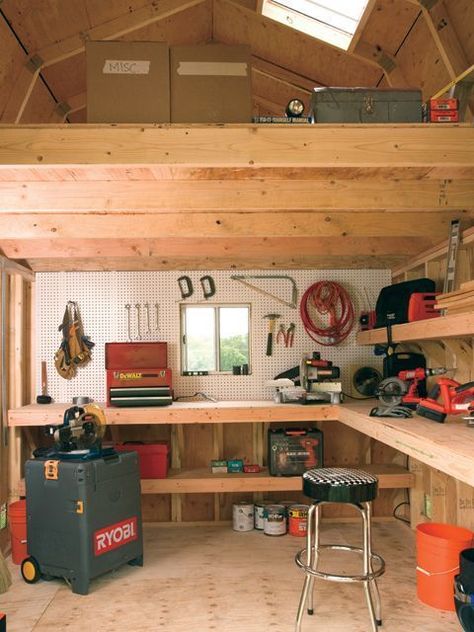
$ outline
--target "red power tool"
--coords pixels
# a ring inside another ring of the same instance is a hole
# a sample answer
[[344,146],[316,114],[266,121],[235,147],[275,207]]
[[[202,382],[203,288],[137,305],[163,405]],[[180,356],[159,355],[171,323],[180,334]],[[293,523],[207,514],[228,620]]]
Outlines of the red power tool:
[[420,393],[420,383],[428,377],[436,375],[442,375],[447,372],[447,368],[416,368],[400,371],[397,376],[389,377],[383,380],[379,385],[376,394],[381,402],[388,405],[402,405],[411,408],[415,408],[421,400]]
[[421,399],[416,409],[417,414],[440,423],[444,422],[447,415],[456,415],[470,413],[474,410],[474,382],[470,382],[463,384],[449,378],[439,378],[436,385],[425,399]]

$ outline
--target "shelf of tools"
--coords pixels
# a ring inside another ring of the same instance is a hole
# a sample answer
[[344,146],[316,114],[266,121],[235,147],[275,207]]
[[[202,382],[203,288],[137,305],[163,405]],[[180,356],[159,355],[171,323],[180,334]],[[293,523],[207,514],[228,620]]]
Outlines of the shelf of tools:
[[[456,389],[455,384],[467,385],[465,401],[470,400],[474,375],[474,354],[473,349],[474,327],[474,227],[460,231],[455,270],[452,270],[452,254],[448,240],[420,254],[409,263],[392,270],[393,284],[426,277],[435,281],[437,293],[435,307],[440,310],[437,317],[392,326],[392,342],[396,347],[397,352],[422,353],[426,359],[426,366],[435,369],[447,368],[447,376],[440,378],[435,375],[427,379],[427,390],[433,392],[433,385],[439,383],[439,406],[433,405],[436,421],[444,419],[449,423],[460,425],[469,424],[457,410],[456,416],[445,416],[440,408],[449,409],[450,389]],[[409,468],[415,475],[415,485],[410,491],[410,520],[413,527],[420,522],[450,520],[470,528],[474,526],[474,492],[473,488],[428,465],[425,459],[409,458]],[[358,332],[357,341],[359,345],[387,345],[387,328],[379,328]],[[466,437],[474,443],[474,426]],[[450,284],[445,286],[450,272]]]

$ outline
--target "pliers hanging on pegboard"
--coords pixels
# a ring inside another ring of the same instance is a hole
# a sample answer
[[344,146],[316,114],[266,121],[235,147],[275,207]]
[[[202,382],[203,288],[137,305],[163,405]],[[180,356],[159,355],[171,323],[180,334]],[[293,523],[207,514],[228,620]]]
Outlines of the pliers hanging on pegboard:
[[291,323],[287,330],[284,324],[280,324],[279,330],[278,331],[276,340],[278,344],[283,343],[285,347],[293,347],[294,340],[294,336],[295,324]]

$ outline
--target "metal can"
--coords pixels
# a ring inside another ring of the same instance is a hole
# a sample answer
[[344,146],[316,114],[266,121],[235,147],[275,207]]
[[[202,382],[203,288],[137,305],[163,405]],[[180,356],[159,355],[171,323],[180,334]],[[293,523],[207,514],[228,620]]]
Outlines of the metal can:
[[279,504],[275,504],[271,505],[266,505],[264,509],[264,535],[277,536],[285,535],[287,530],[286,519],[286,511],[284,506]]
[[285,513],[287,529],[288,531],[289,517],[288,512],[289,508],[295,504],[295,500],[279,500],[277,504],[282,505],[285,507]]
[[272,504],[272,501],[267,501],[263,500],[263,501],[255,503],[254,508],[254,523],[255,529],[260,530],[264,530],[264,513],[265,507]]
[[243,532],[253,530],[254,526],[254,505],[251,503],[241,502],[239,503],[233,504],[233,530]]
[[307,533],[307,522],[309,506],[304,504],[295,504],[288,508],[289,521],[288,530],[290,535],[298,537],[304,537]]

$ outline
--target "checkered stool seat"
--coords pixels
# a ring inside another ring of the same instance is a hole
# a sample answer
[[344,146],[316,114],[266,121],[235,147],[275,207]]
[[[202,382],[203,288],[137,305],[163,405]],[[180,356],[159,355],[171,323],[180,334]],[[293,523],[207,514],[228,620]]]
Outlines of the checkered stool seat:
[[361,470],[345,468],[320,468],[309,470],[303,474],[303,493],[308,497],[315,501],[347,503],[355,503],[369,502],[377,498],[378,480],[376,476]]

